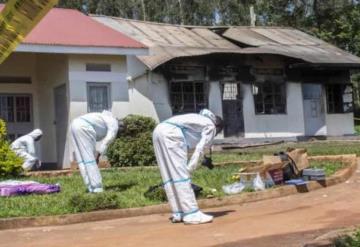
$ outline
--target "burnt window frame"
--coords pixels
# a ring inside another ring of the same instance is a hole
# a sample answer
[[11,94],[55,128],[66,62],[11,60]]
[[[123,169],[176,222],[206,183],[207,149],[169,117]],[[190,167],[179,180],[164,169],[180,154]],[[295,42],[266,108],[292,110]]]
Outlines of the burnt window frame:
[[[254,107],[255,115],[287,115],[287,82],[276,82],[267,81],[260,83],[252,83],[253,91]],[[280,104],[284,104],[282,105],[283,111],[279,111],[273,112],[266,111],[266,105],[271,104],[273,109],[278,108]],[[264,87],[271,87],[271,93],[264,93]],[[271,96],[271,103],[266,102],[266,97]],[[277,102],[275,98],[280,98],[281,102]],[[263,110],[261,112],[259,108],[260,104]],[[258,90],[255,94],[254,90]],[[279,90],[277,90],[279,86]]]
[[[208,98],[209,94],[209,86],[207,82],[205,81],[199,80],[195,80],[197,81],[170,81],[169,84],[169,94],[172,112],[173,115],[198,112],[202,109],[208,107],[209,102]],[[185,105],[184,100],[184,84],[188,84],[186,83],[191,83],[193,88],[192,92],[193,96],[192,96],[194,101],[193,104],[193,109],[189,110],[183,105]],[[173,104],[175,104],[175,94],[180,94],[181,98],[181,106],[177,107]],[[181,88],[181,93],[180,91],[176,92],[173,91],[173,86],[174,84],[178,84]],[[202,84],[202,91],[201,93],[197,93],[196,88],[196,84]],[[203,100],[202,104],[197,102],[197,97],[195,97],[199,94],[202,94]]]
[[[348,83],[334,83],[330,84],[325,84],[326,100],[327,114],[340,114],[353,113],[354,111],[354,94],[353,85]],[[344,102],[344,95],[348,95],[351,94],[351,102]],[[344,92],[348,86],[349,87],[351,88],[351,92],[349,93]],[[336,96],[341,96],[335,98],[334,94],[339,94]],[[329,91],[330,87],[332,87],[332,91]],[[345,105],[349,109],[345,110]],[[335,100],[340,100],[336,103]]]

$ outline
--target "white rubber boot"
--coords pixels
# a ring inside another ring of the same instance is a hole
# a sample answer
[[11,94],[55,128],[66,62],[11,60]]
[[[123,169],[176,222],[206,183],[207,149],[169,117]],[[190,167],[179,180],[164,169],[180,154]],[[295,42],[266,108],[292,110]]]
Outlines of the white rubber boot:
[[173,213],[171,217],[170,218],[171,222],[174,223],[179,223],[183,221],[182,216],[182,214],[180,213]]
[[200,211],[198,211],[198,212],[184,216],[183,218],[184,224],[200,224],[209,223],[213,221],[213,216],[205,214]]

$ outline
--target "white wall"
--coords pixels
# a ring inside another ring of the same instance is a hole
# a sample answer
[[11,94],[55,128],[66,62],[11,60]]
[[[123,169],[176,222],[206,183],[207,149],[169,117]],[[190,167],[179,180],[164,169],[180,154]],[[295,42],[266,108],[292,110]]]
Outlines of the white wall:
[[149,71],[147,69],[136,57],[132,56],[128,56],[127,58],[128,76],[131,77],[129,84],[130,113],[142,115],[154,118],[158,123],[172,116],[172,112],[170,104],[168,89],[168,84],[164,77],[161,74]]
[[326,114],[327,135],[330,136],[335,136],[350,135],[355,133],[354,126],[354,117],[353,113],[347,113],[343,114]]
[[43,163],[52,163],[57,161],[56,152],[56,131],[54,123],[54,102],[53,91],[56,86],[67,83],[67,60],[66,56],[58,55],[51,55],[24,53],[13,53],[0,67],[0,76],[30,76],[32,80],[32,84],[0,84],[0,93],[23,93],[32,94],[33,104],[33,108],[34,128],[39,128],[43,130],[44,135],[40,142],[37,145],[37,154]]
[[[87,82],[99,82],[110,83],[111,87],[111,100],[112,104],[111,109],[114,115],[120,118],[126,116],[129,112],[129,105],[128,84],[126,80],[126,56],[102,56],[80,55],[71,55],[69,58],[69,85],[70,107],[70,116],[69,121],[78,116],[87,113]],[[111,72],[92,72],[86,71],[86,64],[88,63],[111,64]]]
[[221,90],[220,86],[220,82],[216,81],[213,81],[209,83],[209,110],[210,110],[216,115],[223,117],[222,100]]
[[130,113],[134,114],[138,114],[154,118],[155,120],[159,122],[171,116],[171,110],[168,98],[167,84],[164,78],[160,75],[153,72],[147,72],[133,81],[129,82]]
[[[111,87],[111,110],[114,116],[118,118],[122,118],[129,114],[129,103],[128,84],[126,80],[126,73],[127,69],[126,64],[126,56],[95,55],[70,55],[69,58],[68,68],[69,84],[69,126],[73,119],[88,112],[87,97],[87,82],[105,83],[109,83]],[[111,72],[100,72],[86,71],[86,63],[105,64],[111,64]],[[68,134],[64,158],[64,168],[70,167],[70,135]]]
[[[144,72],[144,74],[133,81],[129,83],[130,112],[134,114],[138,114],[151,117],[160,122],[172,116],[172,113],[168,89],[168,83],[164,77],[160,74],[152,72]],[[222,118],[222,103],[220,83],[215,81],[209,83],[209,109]]]
[[42,154],[41,157],[42,162],[55,163],[57,162],[56,133],[56,125],[54,124],[55,118],[54,93],[54,89],[59,86],[68,83],[68,59],[66,55],[53,55],[39,54],[37,57],[36,71],[38,82],[38,102],[39,118],[40,122],[39,127],[43,130],[44,135],[40,142]]
[[[327,135],[330,136],[336,136],[351,135],[355,133],[354,124],[354,114],[352,113],[347,113],[331,114],[327,113],[327,109],[326,94],[324,94],[325,110],[326,113],[325,118],[327,130]],[[344,81],[348,79],[349,78],[341,78],[336,81],[337,78],[332,78],[333,82]],[[325,85],[323,89],[326,93]]]
[[[213,81],[209,83],[209,96],[208,100],[209,104],[209,110],[211,110],[214,114],[223,118],[222,98],[220,83],[220,82],[217,81]],[[223,130],[222,132],[218,134],[215,138],[216,139],[223,139],[224,137],[224,135]]]
[[258,138],[281,137],[292,137],[304,135],[304,119],[302,99],[302,89],[300,83],[287,83],[287,114],[265,115],[256,115],[255,113],[254,98],[251,91],[251,84],[243,84],[244,97],[243,101],[244,111],[245,138]]
[[36,67],[36,56],[33,54],[26,54],[12,53],[8,58],[0,67],[0,75],[3,76],[31,77],[32,84],[22,84],[10,83],[12,84],[2,83],[0,85],[0,93],[21,93],[32,94],[33,100],[33,108],[34,126],[37,127],[39,126],[38,98],[37,91],[37,78],[35,69]]
[[[4,83],[0,83],[0,93],[32,94],[33,112],[33,128],[40,128],[39,109],[38,84],[37,80],[36,69],[36,55],[32,54],[26,54],[12,53],[5,61],[4,63],[0,65],[0,75],[2,76],[31,77],[32,83],[30,84]],[[37,153],[41,158],[41,146],[37,143]]]

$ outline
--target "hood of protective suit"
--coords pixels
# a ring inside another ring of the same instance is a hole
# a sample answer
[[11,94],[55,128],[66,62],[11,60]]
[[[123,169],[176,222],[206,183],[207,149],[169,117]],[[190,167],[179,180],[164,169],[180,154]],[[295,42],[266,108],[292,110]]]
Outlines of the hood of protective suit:
[[212,121],[215,125],[216,121],[216,117],[215,114],[211,112],[211,111],[207,109],[202,109],[204,110],[201,110],[199,114],[203,116],[207,117],[212,120]]
[[27,135],[33,138],[34,139],[36,139],[44,134],[43,133],[40,129],[36,129],[34,130]]

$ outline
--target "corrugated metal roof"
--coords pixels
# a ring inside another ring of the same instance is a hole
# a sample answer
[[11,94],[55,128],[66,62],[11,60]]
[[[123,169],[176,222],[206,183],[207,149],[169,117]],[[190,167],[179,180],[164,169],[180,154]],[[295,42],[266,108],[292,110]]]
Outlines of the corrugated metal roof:
[[273,28],[251,27],[230,27],[222,35],[227,38],[244,44],[251,47],[242,49],[242,52],[250,54],[255,53],[276,54],[300,59],[310,63],[323,64],[347,64],[351,65],[358,64],[360,67],[360,58],[349,53],[325,42],[317,38],[295,29],[289,28]]
[[137,40],[150,48],[150,56],[137,56],[149,69],[154,69],[158,66],[174,58],[181,57],[204,55],[214,53],[224,52],[227,53],[235,53],[240,52],[239,47],[231,42],[216,34],[211,30],[204,28],[188,28],[184,26],[180,26],[165,24],[137,21],[113,17],[99,16],[93,16],[94,19],[104,24]]
[[[138,21],[114,17],[100,16],[93,16],[94,19],[104,24],[137,40],[150,48],[150,55],[137,57],[151,70],[162,64],[175,58],[182,57],[196,56],[217,53],[258,54],[275,54],[300,59],[308,63],[323,64],[340,64],[351,67],[355,65],[360,67],[360,58],[350,54],[317,38],[295,29],[274,27],[275,28],[263,27],[221,27],[226,31],[219,35],[212,30],[217,28],[174,25],[158,23]],[[235,44],[237,42],[242,43],[241,47]],[[228,40],[236,41],[234,43]]]

